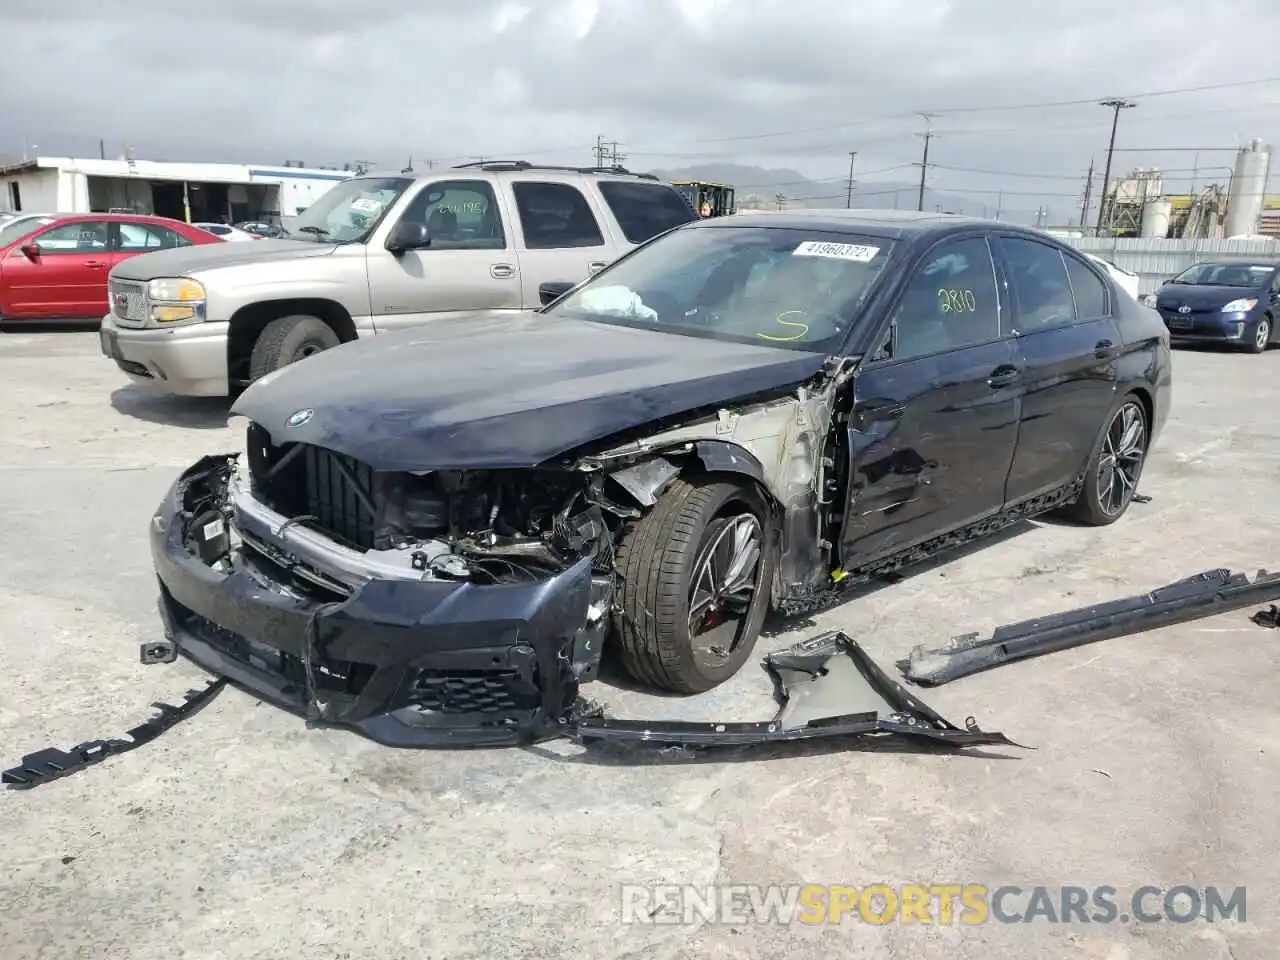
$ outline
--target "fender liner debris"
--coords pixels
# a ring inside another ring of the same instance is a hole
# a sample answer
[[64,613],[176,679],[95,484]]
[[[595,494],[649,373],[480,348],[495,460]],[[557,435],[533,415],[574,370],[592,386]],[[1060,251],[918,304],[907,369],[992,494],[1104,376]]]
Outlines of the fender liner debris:
[[0,789],[11,790],[30,789],[78,772],[113,756],[129,752],[153,740],[178,723],[196,713],[214,699],[227,683],[225,678],[207,682],[205,689],[188,691],[179,706],[161,702],[152,704],[157,714],[127,732],[126,739],[116,738],[82,742],[66,751],[50,748],[26,755],[19,765],[0,773]]
[[1256,611],[1250,618],[1251,622],[1259,626],[1267,628],[1280,628],[1280,607],[1273,603],[1268,609]]
[[976,632],[956,637],[948,645],[931,650],[919,645],[898,666],[910,683],[926,686],[937,686],[1012,662],[1108,639],[1207,617],[1280,598],[1280,574],[1259,570],[1251,583],[1247,575],[1221,568],[1206,571],[1140,595],[1075,609],[999,627],[988,638],[978,639]]
[[585,746],[604,741],[692,747],[742,746],[833,737],[894,737],[955,747],[996,744],[1018,746],[1003,734],[982,731],[970,717],[962,729],[947,721],[892,679],[848,636],[839,632],[828,632],[808,639],[784,651],[767,655],[765,665],[775,682],[775,695],[782,705],[773,719],[765,722],[716,723],[632,720],[590,717],[578,721],[567,734]]

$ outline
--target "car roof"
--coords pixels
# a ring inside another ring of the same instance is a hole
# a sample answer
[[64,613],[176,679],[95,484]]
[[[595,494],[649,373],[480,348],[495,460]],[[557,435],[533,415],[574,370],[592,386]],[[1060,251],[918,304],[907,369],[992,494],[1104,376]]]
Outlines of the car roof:
[[777,212],[753,212],[696,221],[696,227],[705,228],[730,227],[773,227],[798,230],[821,230],[828,233],[858,233],[864,236],[891,239],[926,238],[975,227],[993,228],[1037,239],[1054,239],[1043,234],[1002,222],[957,214],[936,214],[915,210],[848,210],[843,207],[828,209],[789,210]]
[[584,175],[612,179],[666,183],[654,174],[634,172],[620,166],[604,167],[587,167],[540,164],[522,160],[484,160],[460,164],[445,168],[435,168],[426,170],[374,171],[352,175],[352,179],[408,178],[416,182],[461,177],[469,173],[507,174],[538,173]]
[[1040,238],[1039,234],[1003,222],[952,214],[894,210],[833,208],[816,209],[740,214],[703,220],[690,225],[700,228],[716,228],[740,226],[765,227],[856,234],[894,239],[923,238],[972,227],[997,228],[1004,231]]
[[184,221],[155,215],[139,214],[97,213],[59,213],[46,215],[57,221],[67,223],[73,223],[89,221],[102,221],[122,223],[157,224],[181,224],[186,225]]
[[1190,266],[1235,266],[1275,268],[1280,262],[1276,260],[1259,259],[1255,260],[1249,259],[1213,259],[1197,261]]

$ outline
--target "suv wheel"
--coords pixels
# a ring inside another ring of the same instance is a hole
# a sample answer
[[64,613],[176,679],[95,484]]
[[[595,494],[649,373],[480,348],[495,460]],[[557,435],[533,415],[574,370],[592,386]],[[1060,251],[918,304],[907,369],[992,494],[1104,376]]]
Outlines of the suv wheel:
[[258,337],[251,352],[249,377],[252,382],[271,372],[296,361],[340,344],[340,338],[330,326],[319,318],[307,315],[293,315],[276,319],[267,324]]

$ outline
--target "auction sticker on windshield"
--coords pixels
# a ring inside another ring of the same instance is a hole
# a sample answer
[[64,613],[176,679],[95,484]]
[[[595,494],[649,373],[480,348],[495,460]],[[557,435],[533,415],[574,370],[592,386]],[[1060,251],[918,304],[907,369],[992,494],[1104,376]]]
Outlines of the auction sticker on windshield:
[[379,210],[381,205],[376,199],[362,197],[352,201],[349,208],[354,211],[365,212],[370,212]]
[[793,252],[793,256],[809,256],[839,259],[865,263],[871,262],[880,251],[879,247],[873,246],[814,241],[806,241],[799,244]]

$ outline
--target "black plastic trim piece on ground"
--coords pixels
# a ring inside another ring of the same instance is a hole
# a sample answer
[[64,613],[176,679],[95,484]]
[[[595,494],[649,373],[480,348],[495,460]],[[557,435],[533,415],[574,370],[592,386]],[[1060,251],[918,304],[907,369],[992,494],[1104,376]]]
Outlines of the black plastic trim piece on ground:
[[1001,733],[982,731],[970,717],[963,728],[950,723],[892,679],[848,636],[839,632],[828,632],[808,639],[787,650],[768,655],[764,662],[775,682],[781,707],[772,721],[729,723],[627,720],[596,717],[582,719],[565,731],[572,739],[587,745],[603,741],[691,747],[728,747],[840,737],[880,735],[950,747],[997,745],[1018,746]]
[[925,686],[937,686],[1012,662],[1169,625],[1200,619],[1280,598],[1280,574],[1259,570],[1251,583],[1247,575],[1216,568],[1140,595],[1075,609],[997,628],[989,638],[979,639],[976,633],[956,637],[948,646],[932,649],[917,646],[907,659],[896,664],[909,682]]
[[1280,607],[1273,603],[1268,609],[1255,612],[1250,618],[1251,622],[1259,626],[1267,628],[1280,628]]
[[203,690],[187,691],[180,706],[159,702],[152,705],[158,713],[126,733],[127,739],[116,738],[83,742],[66,751],[50,748],[26,755],[18,766],[0,773],[0,789],[15,790],[33,788],[70,775],[97,764],[109,757],[129,752],[153,740],[172,727],[193,715],[214,699],[227,683],[224,678],[208,682]]

